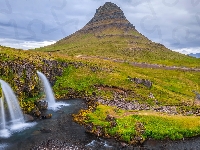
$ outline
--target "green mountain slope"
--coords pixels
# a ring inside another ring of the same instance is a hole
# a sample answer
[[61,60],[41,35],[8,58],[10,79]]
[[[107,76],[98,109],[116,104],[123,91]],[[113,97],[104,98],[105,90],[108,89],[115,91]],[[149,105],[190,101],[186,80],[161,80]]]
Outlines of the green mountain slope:
[[71,35],[60,40],[54,44],[40,48],[34,49],[38,51],[57,52],[73,56],[83,55],[92,56],[124,60],[131,62],[145,62],[149,63],[156,64],[183,66],[198,67],[200,63],[200,59],[193,58],[170,50],[163,45],[158,43],[153,42],[137,31],[133,25],[127,20],[122,11],[119,7],[112,3],[107,3],[98,9],[97,10],[95,16],[80,30]]

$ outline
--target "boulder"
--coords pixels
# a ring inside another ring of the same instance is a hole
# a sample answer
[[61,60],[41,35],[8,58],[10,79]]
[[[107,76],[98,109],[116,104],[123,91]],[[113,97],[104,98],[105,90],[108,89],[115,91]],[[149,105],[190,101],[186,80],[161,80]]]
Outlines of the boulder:
[[24,118],[26,122],[33,122],[34,120],[34,119],[31,115],[27,114],[24,114]]
[[94,125],[91,123],[87,124],[86,123],[85,128],[86,132],[92,133]]
[[38,107],[35,107],[31,112],[32,115],[36,117],[40,117],[41,113],[41,112]]
[[39,109],[40,110],[46,110],[48,107],[48,102],[44,100],[39,100],[41,101],[36,101],[35,104]]
[[128,78],[131,82],[135,82],[137,84],[142,84],[148,88],[151,88],[152,86],[152,82],[150,80],[137,78],[138,77],[133,78],[132,79],[129,75]]
[[196,99],[200,101],[200,94],[198,92],[196,95]]
[[142,84],[148,88],[151,88],[152,86],[152,82],[150,80],[142,79]]
[[115,121],[115,117],[114,117],[111,115],[107,115],[107,118],[106,116],[105,120],[110,122],[111,121]]
[[143,79],[137,78],[133,78],[133,81],[137,84],[142,84],[143,83]]
[[52,114],[42,114],[40,117],[40,119],[48,119],[52,118]]

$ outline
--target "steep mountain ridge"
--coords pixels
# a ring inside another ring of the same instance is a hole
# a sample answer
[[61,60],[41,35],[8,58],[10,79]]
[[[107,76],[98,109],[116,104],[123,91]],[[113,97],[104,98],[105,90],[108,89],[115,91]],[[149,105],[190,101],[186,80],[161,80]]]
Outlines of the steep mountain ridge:
[[101,6],[97,9],[95,14],[93,18],[79,31],[86,31],[86,33],[90,31],[99,31],[103,30],[108,27],[116,27],[121,29],[128,30],[135,29],[135,28],[126,18],[122,10],[117,5],[110,2],[106,2],[103,6]]

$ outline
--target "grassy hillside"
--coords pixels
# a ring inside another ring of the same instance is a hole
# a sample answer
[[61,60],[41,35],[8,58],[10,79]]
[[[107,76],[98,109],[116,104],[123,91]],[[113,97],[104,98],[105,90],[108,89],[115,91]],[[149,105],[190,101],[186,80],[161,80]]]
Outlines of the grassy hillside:
[[161,64],[165,65],[174,66],[172,65],[178,66],[199,67],[200,59],[195,58],[171,51],[164,46],[160,44],[155,43],[149,40],[137,31],[133,30],[125,31],[118,28],[113,27],[97,32],[91,32],[85,33],[78,31],[70,36],[63,39],[59,41],[52,45],[39,48],[35,49],[36,51],[57,52],[66,54],[72,56],[84,55],[91,56],[98,56],[102,57],[109,58],[124,60],[131,62],[145,62],[155,64]]
[[[12,82],[13,84],[14,80],[12,80],[18,72],[10,68],[15,66],[7,66],[6,71],[6,77],[4,72],[5,66],[3,66],[3,62],[20,62],[22,67],[27,62],[31,63],[36,67],[31,72],[35,74],[37,70],[43,70],[45,64],[44,60],[55,60],[59,62],[67,62],[69,65],[63,68],[63,72],[60,77],[56,77],[56,81],[54,83],[54,88],[57,98],[63,97],[65,94],[66,96],[69,91],[65,89],[72,89],[77,92],[91,95],[93,91],[100,95],[105,96],[105,98],[112,98],[112,92],[101,90],[99,90],[100,86],[116,87],[125,91],[133,91],[137,96],[133,99],[143,102],[148,102],[149,98],[148,98],[150,91],[154,96],[162,105],[178,105],[184,102],[192,102],[195,96],[193,90],[199,91],[200,85],[200,72],[191,71],[173,70],[169,70],[146,68],[141,68],[132,66],[127,63],[112,62],[108,60],[104,60],[96,58],[85,59],[74,57],[65,56],[58,53],[48,53],[29,51],[17,50],[5,47],[1,47],[0,55],[1,55],[0,61],[2,65],[0,66],[2,70],[0,75],[2,79]],[[130,81],[127,77],[145,79],[150,80],[153,84],[152,88],[148,88],[143,85]],[[131,96],[128,96],[124,99],[131,100]],[[23,79],[26,75],[20,77]],[[8,77],[7,74],[11,74]]]
[[[68,90],[65,89],[71,88],[78,92],[86,92],[91,95],[94,90],[99,96],[103,94],[105,99],[112,99],[113,93],[110,93],[110,91],[99,91],[98,87],[103,85],[110,87],[116,87],[125,91],[131,90],[136,95],[133,99],[132,95],[127,95],[126,100],[136,100],[145,103],[152,102],[148,97],[151,92],[159,102],[164,105],[179,105],[183,102],[193,102],[195,94],[191,91],[194,90],[199,91],[200,84],[199,79],[200,72],[189,72],[177,70],[168,70],[144,68],[133,67],[128,64],[124,63],[123,64],[97,59],[92,60],[87,60],[86,63],[90,63],[91,67],[86,66],[79,68],[72,67],[66,68],[62,76],[57,78],[58,79],[54,87],[58,97],[63,93],[67,94]],[[129,75],[131,77],[137,77],[143,79],[147,79],[153,82],[153,85],[151,89],[139,84],[133,82],[128,79]]]
[[[87,110],[81,110],[79,114],[75,116],[74,120],[86,126],[92,124],[92,129],[90,132],[97,134],[100,126],[102,130],[101,136],[113,137],[133,144],[138,142],[137,137],[142,141],[148,138],[162,139],[166,138],[175,139],[180,139],[183,137],[189,137],[199,135],[199,130],[200,126],[198,117],[199,107],[194,101],[196,96],[192,91],[200,91],[200,72],[194,71],[156,69],[148,68],[139,68],[126,63],[113,62],[99,58],[87,58],[87,59],[65,55],[56,52],[52,53],[33,51],[24,51],[0,46],[0,78],[4,80],[10,84],[17,95],[21,106],[24,112],[30,112],[34,107],[34,102],[42,97],[39,80],[35,72],[38,70],[44,73],[51,82],[53,87],[54,92],[57,99],[78,98],[90,99],[94,105],[98,105],[95,109],[91,107]],[[150,110],[125,110],[112,106],[103,105],[95,101],[100,99],[110,101],[117,99],[125,103],[129,103],[146,106]],[[149,88],[142,84],[138,84],[131,80],[132,78],[144,79],[152,82],[152,87]],[[156,111],[164,106],[174,108],[177,112],[169,115],[167,111],[161,112]],[[114,116],[116,125],[110,126],[111,122],[104,119],[109,115]],[[160,130],[156,130],[158,126]]]

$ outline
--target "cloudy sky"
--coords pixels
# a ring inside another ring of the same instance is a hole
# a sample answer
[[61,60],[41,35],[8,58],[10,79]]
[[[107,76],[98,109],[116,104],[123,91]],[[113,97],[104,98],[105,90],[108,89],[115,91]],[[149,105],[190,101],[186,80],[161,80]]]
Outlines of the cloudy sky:
[[[17,48],[28,49],[51,44],[60,39],[69,35],[82,28],[94,15],[98,7],[104,4],[107,0],[41,0],[0,0],[0,44],[3,45]],[[108,0],[118,5],[123,11],[127,19],[135,26],[138,31],[153,41],[161,43],[171,49],[185,54],[192,53],[200,53],[200,0]]]

